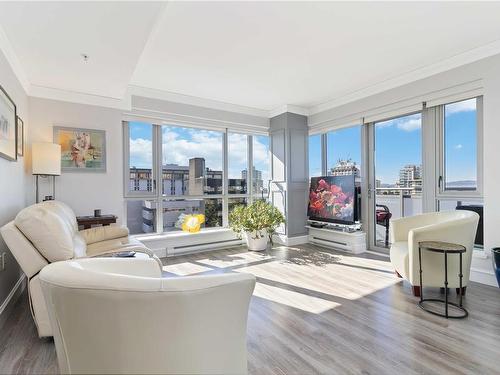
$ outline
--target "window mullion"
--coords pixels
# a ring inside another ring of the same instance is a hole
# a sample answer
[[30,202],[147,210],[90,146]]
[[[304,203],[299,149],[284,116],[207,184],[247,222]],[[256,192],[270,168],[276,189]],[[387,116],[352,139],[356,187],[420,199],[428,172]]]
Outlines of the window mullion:
[[327,175],[328,165],[327,154],[328,150],[327,137],[327,133],[322,133],[321,136],[321,160],[322,170],[321,174],[325,176]]
[[162,145],[162,125],[154,125],[154,132],[153,137],[154,141],[153,158],[154,177],[156,181],[155,186],[155,192],[157,212],[156,219],[157,230],[155,231],[158,233],[163,233],[163,204],[162,200],[163,180]]
[[223,215],[223,227],[227,227],[229,222],[228,217],[228,187],[229,183],[228,168],[228,129],[225,129],[223,136],[223,182],[222,181],[223,189],[222,209]]
[[253,190],[254,190],[253,181],[253,168],[254,170],[253,163],[253,136],[249,135],[247,137],[247,169],[248,169],[246,185],[247,183],[247,195],[249,196],[248,201],[247,203],[251,204],[253,201],[253,197],[255,193]]
[[476,175],[477,183],[477,191],[478,195],[483,196],[484,193],[483,188],[483,178],[484,174],[483,153],[484,142],[483,123],[483,96],[479,96],[476,100],[476,124],[477,160],[477,171]]

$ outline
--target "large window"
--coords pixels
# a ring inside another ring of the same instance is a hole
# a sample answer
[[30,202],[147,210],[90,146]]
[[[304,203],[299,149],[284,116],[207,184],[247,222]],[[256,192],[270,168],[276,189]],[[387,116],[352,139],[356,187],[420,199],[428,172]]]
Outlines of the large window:
[[478,153],[477,98],[471,99],[444,105],[443,141],[444,153],[443,173],[440,177],[441,189],[445,191],[460,191],[465,192],[478,190]]
[[133,234],[180,231],[184,215],[195,214],[205,214],[204,228],[222,227],[227,225],[229,211],[237,204],[244,204],[258,198],[267,198],[267,186],[269,178],[269,137],[262,135],[251,135],[229,132],[136,122],[124,122],[125,144],[125,195],[127,211],[127,223]]
[[[368,232],[371,249],[378,250],[389,247],[390,220],[426,212],[462,209],[475,211],[481,214],[483,205],[482,186],[483,167],[482,162],[482,97],[458,101],[437,102],[433,106],[416,104],[415,108],[423,108],[413,113],[401,113],[393,112],[396,117],[368,116],[373,119],[363,125],[330,130],[320,134],[309,136],[309,176],[357,174],[360,187],[358,191],[358,203],[365,202],[363,216],[358,210],[358,217],[364,219],[363,228]],[[482,245],[482,225],[479,226],[475,245]],[[368,177],[362,182],[361,175]]]

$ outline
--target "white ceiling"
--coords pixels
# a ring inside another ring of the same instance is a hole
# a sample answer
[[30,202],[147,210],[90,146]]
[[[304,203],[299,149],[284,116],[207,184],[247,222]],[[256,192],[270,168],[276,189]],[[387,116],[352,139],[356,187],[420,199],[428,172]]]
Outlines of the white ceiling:
[[[500,35],[500,3],[427,2],[413,3],[371,3],[217,2],[171,2],[167,4],[143,2],[129,2],[57,3],[37,2],[33,3],[0,3],[0,24],[30,84],[35,87],[39,86],[116,98],[122,98],[128,85],[191,96],[193,100],[207,99],[265,110],[272,110],[286,104],[308,108],[370,88],[448,60],[487,45],[499,45]],[[90,54],[89,63],[82,63],[81,53]]]
[[[125,2],[117,4],[109,2],[92,3],[88,2],[0,2],[0,23],[31,85],[81,92],[107,97],[123,97],[142,51],[158,15],[164,5],[160,3]],[[88,63],[83,64],[82,53],[89,54]]]

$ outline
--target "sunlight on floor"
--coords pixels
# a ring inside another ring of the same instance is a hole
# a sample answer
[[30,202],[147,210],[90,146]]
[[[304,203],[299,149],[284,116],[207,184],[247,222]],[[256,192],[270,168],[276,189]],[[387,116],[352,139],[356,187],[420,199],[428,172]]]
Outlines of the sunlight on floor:
[[269,255],[265,253],[248,251],[243,251],[243,252],[221,256],[219,254],[217,257],[209,256],[203,259],[197,260],[198,263],[206,264],[206,265],[219,268],[232,267],[257,262],[268,259],[273,259],[273,256]]
[[179,263],[173,262],[164,266],[163,270],[171,274],[179,276],[207,273],[236,272],[251,273],[257,277],[257,285],[254,295],[274,302],[280,303],[312,313],[320,313],[338,306],[345,300],[355,300],[384,289],[401,281],[395,275],[388,261],[347,254],[329,252],[319,248],[313,250],[296,247],[276,246],[269,252],[254,252],[244,249],[215,254],[208,253],[186,261],[179,259]]
[[[354,300],[375,292],[400,282],[393,273],[389,274],[383,278],[376,278],[372,277],[374,272],[371,268],[369,263],[357,264],[350,259],[349,264],[343,264],[344,260],[342,256],[339,256],[338,263],[330,264],[323,266],[313,266],[303,267],[292,263],[275,261],[242,268],[238,269],[238,272],[247,272],[252,274],[259,278],[266,279],[270,283],[274,282],[288,285],[292,287],[306,289],[311,292],[321,293],[345,299]],[[376,266],[372,268],[377,270]]]
[[194,264],[190,262],[185,262],[181,263],[163,266],[163,271],[176,275],[181,276],[187,276],[193,274],[204,272],[213,270],[212,268],[201,266],[203,265]]
[[284,289],[280,287],[272,286],[257,282],[253,295],[270,301],[288,306],[305,311],[306,312],[316,314],[320,314],[341,305],[341,304],[330,301],[324,299],[311,296],[301,293]]

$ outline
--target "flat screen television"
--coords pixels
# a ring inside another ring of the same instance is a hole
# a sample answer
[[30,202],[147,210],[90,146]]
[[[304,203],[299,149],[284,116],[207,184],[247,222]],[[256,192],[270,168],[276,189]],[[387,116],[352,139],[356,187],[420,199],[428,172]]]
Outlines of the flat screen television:
[[345,176],[332,176],[312,177],[310,183],[308,211],[309,220],[314,221],[344,224],[354,224],[357,219],[356,208],[357,203],[356,196],[355,175],[347,175]]

